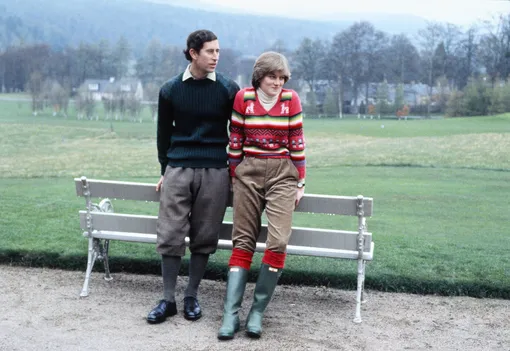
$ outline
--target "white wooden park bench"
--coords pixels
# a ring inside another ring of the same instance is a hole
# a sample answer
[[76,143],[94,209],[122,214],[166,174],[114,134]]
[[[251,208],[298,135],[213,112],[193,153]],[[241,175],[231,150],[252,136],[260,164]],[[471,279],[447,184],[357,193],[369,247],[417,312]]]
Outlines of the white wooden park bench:
[[[160,193],[155,191],[155,184],[88,179],[82,177],[74,179],[77,195],[85,198],[86,209],[79,212],[81,226],[84,236],[89,238],[87,268],[81,296],[88,296],[90,276],[96,259],[104,262],[105,280],[112,280],[108,263],[109,240],[156,244],[156,226],[157,216],[114,213],[110,199],[131,200],[150,202],[159,202]],[[373,199],[361,196],[336,196],[305,194],[296,210],[300,212],[317,213],[358,217],[358,229],[353,231],[298,227],[294,227],[287,250],[287,254],[357,260],[357,286],[355,315],[354,322],[361,323],[361,304],[364,300],[365,263],[373,259],[374,245],[371,232],[367,232],[366,218],[372,215]],[[218,249],[232,250],[231,234],[232,223],[224,220],[221,230]],[[263,226],[256,248],[256,252],[264,252],[267,235],[267,227]],[[99,204],[93,203],[92,198],[102,198]]]

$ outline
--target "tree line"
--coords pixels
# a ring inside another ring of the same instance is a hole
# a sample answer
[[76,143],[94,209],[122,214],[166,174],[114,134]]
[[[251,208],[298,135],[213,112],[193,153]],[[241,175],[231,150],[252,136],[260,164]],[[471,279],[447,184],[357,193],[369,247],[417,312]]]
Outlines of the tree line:
[[[289,86],[299,90],[306,87],[305,108],[308,115],[321,115],[337,116],[342,113],[385,114],[400,115],[414,112],[430,116],[433,112],[452,116],[469,115],[483,115],[510,111],[510,90],[507,86],[510,69],[510,15],[505,15],[492,22],[474,25],[466,29],[447,23],[429,23],[413,37],[406,34],[390,35],[377,29],[370,22],[357,22],[329,39],[304,38],[296,49],[288,48],[284,40],[277,40],[268,50],[280,51],[289,58],[293,73]],[[136,55],[127,38],[121,37],[115,44],[103,39],[96,43],[81,43],[76,46],[57,50],[44,43],[31,45],[17,45],[0,52],[0,87],[3,92],[31,92],[35,95],[53,90],[53,99],[63,99],[77,92],[78,87],[88,78],[107,79],[111,77],[137,77],[145,87],[145,100],[156,101],[159,86],[172,76],[184,70],[186,63],[181,48],[167,45],[156,39],[148,43],[142,54]],[[222,48],[218,70],[234,78],[244,77],[243,82],[248,85],[254,59],[232,48]],[[411,106],[404,101],[408,90],[418,83],[425,87],[425,97]]]

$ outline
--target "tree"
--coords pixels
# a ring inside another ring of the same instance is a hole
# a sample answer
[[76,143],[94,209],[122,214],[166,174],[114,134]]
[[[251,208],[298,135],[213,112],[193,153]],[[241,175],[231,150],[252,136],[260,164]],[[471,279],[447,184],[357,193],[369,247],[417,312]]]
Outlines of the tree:
[[49,46],[41,44],[26,46],[9,48],[0,55],[0,62],[1,83],[7,92],[25,91],[29,90],[28,84],[31,76],[34,72],[38,72],[44,80],[47,76],[47,65],[51,52]]
[[274,41],[272,45],[271,45],[265,50],[263,51],[274,51],[280,53],[284,55],[290,60],[292,52],[288,49],[285,41],[281,39],[278,39]]
[[[345,30],[334,36],[329,57],[335,62],[335,67],[333,71],[341,80],[341,86],[343,91],[348,90],[352,93],[353,101],[357,101],[361,88],[365,85],[366,96],[368,93],[368,84],[374,80],[380,80],[384,77],[382,61],[380,58],[387,43],[385,34],[376,30],[369,22],[359,22],[354,24]],[[358,106],[354,106],[354,112],[358,112]]]
[[430,106],[432,98],[432,91],[434,84],[434,65],[435,55],[437,47],[441,41],[441,37],[442,31],[440,24],[436,23],[429,22],[426,27],[426,28],[419,30],[418,35],[420,36],[418,37],[422,50],[422,58],[426,65],[426,72],[428,88],[427,111],[427,117],[430,117]]
[[[289,62],[291,72],[293,72],[295,67],[294,66],[294,61],[293,52],[287,48],[285,41],[281,40],[282,39],[277,39],[271,46],[263,51],[274,51],[282,54],[286,57]],[[291,78],[285,85],[285,88],[289,89],[300,90],[299,79],[295,79]],[[251,73],[253,66],[249,67],[250,73],[251,78]]]
[[435,97],[435,101],[439,110],[441,113],[445,112],[450,92],[448,81],[446,77],[442,76],[437,79],[437,86],[436,84],[437,93]]
[[467,84],[469,77],[473,76],[476,70],[477,64],[477,53],[479,44],[478,43],[478,28],[473,26],[464,33],[459,43],[457,55],[457,59],[455,64],[457,68],[456,75],[456,85],[458,89],[463,89]]
[[157,121],[157,112],[159,93],[159,86],[154,83],[149,83],[145,86],[144,93],[144,97],[149,103],[152,118],[154,123],[158,122]]
[[458,90],[454,90],[450,95],[447,103],[446,114],[447,116],[452,117],[466,116],[466,106],[465,102],[464,93]]
[[218,64],[217,71],[225,74],[233,79],[237,77],[239,73],[238,70],[238,60],[241,54],[229,48],[222,48],[220,52],[220,58]]
[[30,92],[32,100],[32,111],[34,115],[37,115],[39,110],[40,112],[43,108],[43,101],[42,97],[43,89],[43,78],[40,72],[36,71],[31,74],[28,84],[28,88]]
[[140,113],[142,108],[141,101],[135,98],[134,95],[128,95],[124,97],[124,98],[128,115],[131,117],[131,121],[134,122],[138,121],[138,122],[142,123],[142,118],[140,117]]
[[[67,48],[60,51],[52,51],[46,63],[47,78],[55,80],[64,88],[64,84],[70,86],[72,81],[71,73],[72,61],[74,58],[72,54],[74,50]],[[78,85],[78,80],[75,84]]]
[[369,23],[362,23],[365,27],[365,34],[364,38],[360,38],[360,40],[364,40],[363,45],[363,56],[364,71],[363,80],[365,84],[365,94],[366,102],[368,102],[369,94],[369,87],[371,82],[379,82],[386,79],[385,74],[386,69],[384,60],[382,58],[383,54],[387,49],[388,43],[388,39],[386,34],[380,31],[378,31]]
[[392,37],[389,44],[382,57],[385,63],[387,81],[393,83],[408,83],[419,80],[420,72],[420,68],[419,64],[420,58],[418,51],[406,35],[400,34]]
[[493,86],[498,79],[508,77],[510,73],[510,15],[505,16],[501,15],[498,23],[494,26],[488,26],[487,31],[489,32],[482,36],[480,42],[479,58],[485,68],[486,72]]
[[505,107],[504,112],[510,112],[510,79],[507,79],[504,83],[502,87],[503,100],[504,104]]
[[376,110],[379,115],[388,113],[389,111],[389,105],[388,101],[389,93],[389,89],[388,85],[386,81],[382,83],[378,84],[377,91],[377,95]]
[[478,116],[487,115],[489,109],[490,103],[490,91],[486,79],[479,77],[481,78],[471,78],[468,83],[464,91],[464,96],[466,112],[466,115],[471,116]]
[[109,41],[102,38],[97,45],[98,46],[92,45],[91,50],[95,52],[97,63],[96,61],[98,77],[104,78],[115,77],[116,75],[116,67],[117,63],[115,61]]
[[131,59],[132,50],[130,45],[127,39],[122,35],[117,42],[114,49],[113,48],[112,57],[114,66],[115,76],[118,78],[128,77],[129,66]]
[[438,46],[439,54],[436,49],[436,72],[437,76],[444,76],[450,82],[455,80],[457,68],[456,67],[458,60],[457,54],[459,51],[461,43],[461,35],[462,33],[459,26],[449,23],[445,23],[440,26],[441,36],[441,42]]
[[322,42],[318,39],[313,41],[309,38],[304,38],[294,54],[295,73],[298,78],[303,80],[308,84],[310,91],[315,92],[315,82],[318,80],[321,73],[321,68],[322,62],[326,56],[325,53],[325,48]]
[[[362,54],[361,50],[361,46],[358,40],[357,40],[359,29],[358,27],[351,26],[348,29],[338,33],[334,36],[329,55],[333,64],[333,68],[332,72],[338,77],[340,88],[340,100],[344,102],[344,95],[346,91],[352,92],[353,100],[358,101],[359,88],[362,83],[362,72],[360,63]],[[351,112],[356,113],[357,111],[357,106],[354,106]]]
[[307,96],[306,103],[303,108],[305,116],[310,118],[319,117],[319,111],[317,107],[317,102],[315,93],[312,91],[307,94]]
[[[328,41],[324,41],[323,44],[326,59],[322,59],[321,62],[319,76],[321,79],[326,80],[329,89],[336,104],[335,110],[338,111],[338,116],[342,118],[343,93],[342,74],[342,66],[338,59],[333,57],[334,52],[333,50],[332,43]],[[326,94],[326,99],[328,96]]]
[[111,98],[103,98],[102,103],[103,101],[103,107],[106,114],[105,119],[107,120],[111,120],[114,118],[117,107],[117,105],[114,98],[113,97]]
[[490,99],[490,104],[488,110],[489,114],[499,114],[504,113],[506,109],[505,100],[505,86],[504,82],[497,81],[489,95]]
[[165,79],[159,75],[159,71],[161,67],[163,60],[163,49],[161,44],[159,40],[153,39],[148,45],[143,56],[139,60],[136,66],[137,75],[144,84],[151,82],[162,81]]
[[94,114],[95,108],[95,102],[91,94],[86,89],[82,88],[79,89],[75,99],[75,104],[77,112],[77,118],[80,119],[86,118],[90,120],[92,119]]
[[[181,49],[174,46],[170,46],[162,48],[161,59],[162,60],[158,65],[155,70],[155,78],[154,82],[159,85],[161,85],[170,78],[184,71],[189,63],[186,59]],[[220,58],[219,62],[221,63],[223,59],[223,56],[227,55],[226,59],[228,59],[228,49],[226,55],[222,50],[220,54]]]
[[115,76],[115,69],[111,57],[111,51],[107,41],[101,41],[98,45],[81,42],[77,49],[73,53],[73,58],[71,68],[71,76],[73,79],[73,85],[80,85],[85,79],[92,78],[99,78],[106,79]]
[[446,54],[443,42],[440,42],[436,48],[433,57],[433,70],[432,74],[434,80],[438,78],[440,76],[445,77],[446,55]]
[[5,62],[4,58],[2,54],[0,54],[0,93],[1,93],[5,92],[6,88],[5,87],[5,70],[6,70],[5,66]]
[[55,116],[59,114],[63,114],[67,119],[67,112],[69,101],[70,95],[70,91],[64,87],[58,82],[55,80],[49,80],[47,86],[47,93],[49,101],[53,108],[53,115]]
[[323,105],[323,111],[325,116],[330,117],[338,117],[339,115],[337,96],[332,88],[329,88],[326,93],[325,99]]
[[403,84],[398,84],[396,88],[395,95],[395,99],[393,108],[396,113],[401,110],[404,106],[405,101],[404,98],[404,89]]

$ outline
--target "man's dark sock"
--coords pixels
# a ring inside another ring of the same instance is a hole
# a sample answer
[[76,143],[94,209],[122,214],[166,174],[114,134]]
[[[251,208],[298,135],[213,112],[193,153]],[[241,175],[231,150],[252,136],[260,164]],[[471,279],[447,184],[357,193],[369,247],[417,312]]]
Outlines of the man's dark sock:
[[187,287],[185,291],[185,297],[191,296],[195,298],[197,297],[198,288],[202,278],[205,272],[209,257],[209,254],[194,254],[192,253],[190,258],[189,267],[189,279]]
[[181,261],[181,256],[172,256],[162,255],[162,273],[164,293],[164,299],[171,302],[175,302],[175,293],[177,281],[178,274],[180,269]]

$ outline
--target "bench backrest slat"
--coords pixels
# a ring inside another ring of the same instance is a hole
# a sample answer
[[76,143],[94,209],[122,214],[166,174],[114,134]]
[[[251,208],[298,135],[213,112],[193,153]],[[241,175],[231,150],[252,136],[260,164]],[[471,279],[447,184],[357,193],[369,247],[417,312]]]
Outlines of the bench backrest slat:
[[[111,200],[119,199],[158,202],[160,198],[160,193],[155,191],[155,184],[111,181],[87,179],[91,198],[108,198]],[[357,197],[320,195],[312,194],[305,194],[296,211],[301,212],[318,213],[340,215],[357,216]],[[368,217],[372,216],[373,198],[363,198],[363,205],[364,216]],[[75,178],[76,191],[78,196],[84,196],[83,186],[80,178]]]
[[[323,248],[346,250],[357,250],[357,232],[322,229],[293,227],[289,245]],[[144,215],[136,215],[96,212],[92,212],[91,217],[94,229],[97,230],[137,233],[142,234],[151,234],[156,235],[156,227],[157,217]],[[223,222],[220,233],[220,239],[227,240],[231,240],[232,227],[232,223]],[[364,251],[370,251],[370,245],[372,241],[372,233],[365,233],[364,247]],[[80,211],[80,217],[81,229],[87,230],[86,211]],[[267,228],[264,224],[257,242],[262,243],[266,242],[267,234]]]

